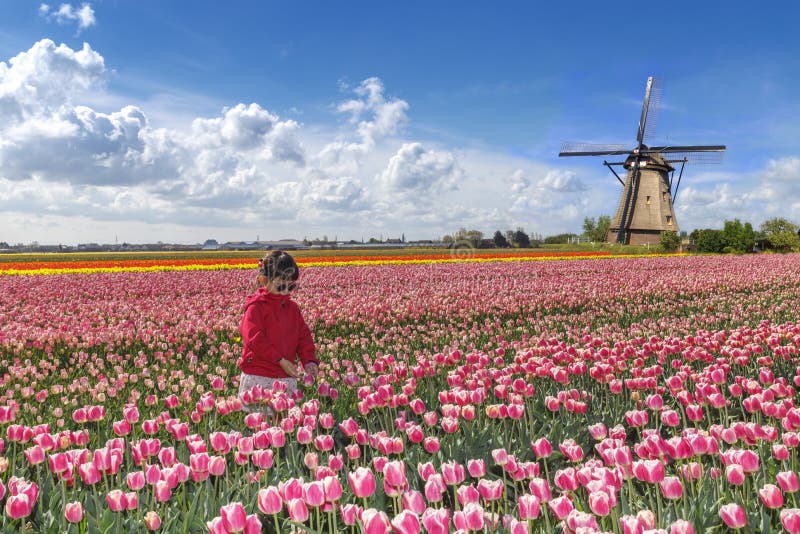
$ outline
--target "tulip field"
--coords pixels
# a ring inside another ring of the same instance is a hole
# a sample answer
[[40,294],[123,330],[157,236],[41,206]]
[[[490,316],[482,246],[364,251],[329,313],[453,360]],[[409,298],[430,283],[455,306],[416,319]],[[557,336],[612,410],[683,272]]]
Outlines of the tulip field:
[[153,268],[84,266],[74,272],[0,263],[0,499],[3,532],[255,532],[372,533],[399,532],[626,533],[799,532],[800,362],[800,255],[757,255],[503,259],[300,263],[299,289],[293,294],[313,332],[321,365],[317,379],[306,376],[293,396],[282,389],[249,391],[244,401],[271,407],[271,415],[244,412],[237,396],[241,345],[238,329],[245,297],[254,291],[256,267]]

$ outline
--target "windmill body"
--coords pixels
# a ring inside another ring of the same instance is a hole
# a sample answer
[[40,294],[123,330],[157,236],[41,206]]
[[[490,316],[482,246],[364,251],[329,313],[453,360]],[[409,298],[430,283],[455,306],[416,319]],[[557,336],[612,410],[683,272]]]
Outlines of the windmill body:
[[[627,175],[616,213],[612,221],[607,240],[611,242],[616,241],[621,225],[623,229],[624,243],[637,245],[659,243],[662,231],[679,231],[675,217],[669,176],[675,169],[660,156],[655,154],[638,162],[638,169],[632,168],[635,158],[630,158],[626,161]],[[626,217],[627,212],[632,215]]]
[[[558,156],[625,156],[624,161],[613,162],[603,161],[623,187],[615,215],[612,221],[608,239],[623,244],[656,244],[660,242],[662,231],[678,231],[673,204],[681,182],[684,167],[687,162],[708,163],[717,163],[726,149],[725,145],[675,146],[647,146],[644,141],[652,138],[661,94],[661,85],[657,79],[650,77],[647,81],[637,136],[637,147],[628,150],[624,145],[565,144]],[[624,181],[614,169],[617,165],[628,172]],[[674,175],[679,162],[681,171],[675,181]]]

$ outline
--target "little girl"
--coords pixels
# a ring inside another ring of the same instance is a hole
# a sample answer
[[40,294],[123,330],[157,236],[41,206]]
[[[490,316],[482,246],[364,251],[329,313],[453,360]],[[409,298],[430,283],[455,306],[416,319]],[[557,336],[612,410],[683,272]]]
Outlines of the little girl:
[[[283,382],[286,387],[286,394],[290,395],[297,390],[297,380],[304,372],[316,377],[319,363],[315,357],[315,347],[310,330],[302,316],[299,307],[288,295],[295,289],[299,273],[298,267],[292,256],[282,251],[273,251],[259,261],[258,290],[246,299],[245,309],[240,328],[243,345],[242,355],[238,363],[242,372],[238,395],[241,400],[244,393],[258,385],[267,390],[272,390],[274,382]],[[248,412],[261,411],[270,416],[271,411],[261,406],[243,404],[243,409]],[[298,356],[302,367],[296,363]]]

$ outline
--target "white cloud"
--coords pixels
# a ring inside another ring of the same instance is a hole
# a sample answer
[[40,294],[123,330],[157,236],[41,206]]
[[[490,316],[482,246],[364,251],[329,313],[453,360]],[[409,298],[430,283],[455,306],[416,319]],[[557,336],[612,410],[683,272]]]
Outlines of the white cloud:
[[763,169],[743,175],[729,175],[726,182],[715,185],[712,189],[702,188],[702,184],[681,186],[676,201],[676,215],[682,229],[722,227],[722,221],[737,218],[757,226],[765,220],[772,217],[785,217],[800,223],[800,157],[786,157],[769,160]]
[[410,193],[418,197],[420,193],[433,194],[439,194],[457,189],[459,180],[463,177],[463,172],[452,153],[426,150],[421,143],[405,143],[389,161],[387,168],[380,174],[379,178],[391,193],[397,193],[401,194]]
[[58,9],[52,9],[50,5],[43,3],[39,7],[38,11],[41,16],[49,20],[54,20],[59,24],[64,24],[77,23],[79,32],[96,24],[96,20],[94,11],[89,3],[83,3],[79,8],[68,3],[62,3]]

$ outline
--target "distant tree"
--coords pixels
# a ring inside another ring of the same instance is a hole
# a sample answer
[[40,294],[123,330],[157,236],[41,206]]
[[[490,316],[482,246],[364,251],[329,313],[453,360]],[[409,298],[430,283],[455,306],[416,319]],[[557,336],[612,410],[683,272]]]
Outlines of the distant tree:
[[795,251],[800,250],[800,235],[798,235],[798,226],[784,218],[773,218],[766,221],[760,226],[760,230],[764,233],[766,239],[773,248],[783,251]]
[[10,248],[9,244],[6,242],[2,241],[1,243],[0,241],[0,248],[4,248],[5,249]]
[[739,253],[750,252],[755,244],[755,233],[750,223],[746,223],[742,224],[738,218],[731,221],[725,221],[722,233],[723,251]]
[[448,244],[453,243],[454,241],[454,239],[452,235],[447,234],[442,237],[442,242]]
[[567,244],[571,238],[578,237],[574,234],[570,233],[563,233],[565,234],[560,234],[552,236],[549,236],[544,239],[544,244]]
[[493,240],[496,247],[501,248],[508,248],[510,245],[508,241],[501,231],[497,230],[493,236]]
[[603,215],[596,220],[588,217],[584,219],[583,227],[584,235],[592,241],[602,243],[606,241],[611,224],[611,216]]
[[479,248],[483,240],[483,233],[477,230],[467,230],[463,227],[453,234],[453,238],[456,243],[466,243],[475,248]]
[[709,253],[719,253],[723,251],[724,246],[722,238],[722,233],[720,230],[708,229],[704,229],[700,230],[696,230],[691,234],[695,236],[694,239],[698,252]]
[[660,240],[660,244],[665,251],[672,252],[676,251],[681,245],[681,238],[676,232],[672,231],[665,231],[661,233]]
[[515,232],[510,229],[505,232],[505,237],[510,246],[516,246],[516,244],[514,240],[515,236]]
[[528,235],[524,230],[524,229],[520,227],[514,233],[514,241],[515,245],[521,248],[530,248],[530,239]]
[[370,237],[368,241],[369,244],[377,244],[381,243],[381,241],[374,237]]

